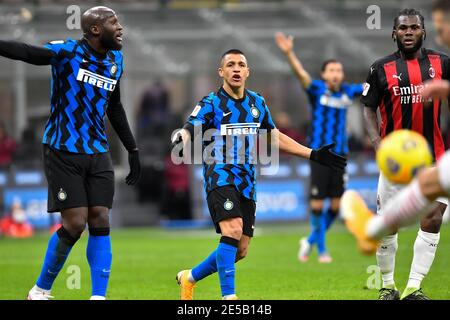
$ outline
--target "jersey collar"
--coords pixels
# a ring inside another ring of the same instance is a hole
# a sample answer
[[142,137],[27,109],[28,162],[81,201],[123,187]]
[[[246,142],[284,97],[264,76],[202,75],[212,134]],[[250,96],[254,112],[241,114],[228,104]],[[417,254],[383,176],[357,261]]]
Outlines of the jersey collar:
[[247,95],[247,91],[248,90],[244,89],[244,94],[243,98],[239,99],[236,99],[232,97],[225,91],[223,87],[220,87],[219,92],[220,93],[235,102],[240,103],[241,103],[246,99]]
[[[420,60],[424,58],[425,56],[426,58],[426,48],[422,47],[421,49],[420,47],[420,54],[418,58],[415,58],[419,60]],[[404,59],[403,58],[401,54],[400,50],[397,50],[395,53],[396,57],[400,59]]]
[[82,47],[84,47],[90,53],[97,58],[103,60],[107,57],[107,52],[106,54],[102,54],[98,52],[91,47],[88,42],[84,37],[80,42]]

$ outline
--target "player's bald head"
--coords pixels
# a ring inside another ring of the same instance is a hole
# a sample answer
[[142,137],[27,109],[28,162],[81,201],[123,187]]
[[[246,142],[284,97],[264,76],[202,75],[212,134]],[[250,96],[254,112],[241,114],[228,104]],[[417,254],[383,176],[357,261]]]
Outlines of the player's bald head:
[[110,8],[103,6],[96,6],[98,7],[93,7],[84,12],[81,19],[81,25],[84,35],[86,36],[91,34],[91,27],[98,26],[102,24],[109,18],[116,15],[115,11]]

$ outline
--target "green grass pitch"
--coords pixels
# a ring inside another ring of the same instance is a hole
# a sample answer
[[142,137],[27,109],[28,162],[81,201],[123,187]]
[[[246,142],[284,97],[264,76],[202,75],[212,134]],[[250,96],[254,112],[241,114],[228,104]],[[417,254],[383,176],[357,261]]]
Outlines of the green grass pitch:
[[[377,299],[377,289],[366,288],[367,279],[373,274],[367,273],[367,268],[375,263],[375,257],[365,257],[358,253],[354,240],[338,222],[328,235],[327,241],[329,250],[335,262],[329,264],[319,264],[315,252],[311,257],[309,262],[300,264],[297,259],[298,241],[301,236],[306,235],[308,228],[306,224],[291,223],[280,225],[260,225],[252,242],[247,258],[237,264],[236,286],[238,296],[243,299]],[[112,230],[113,264],[107,299],[178,299],[179,291],[175,281],[175,275],[179,270],[192,267],[209,254],[217,246],[218,238],[212,230],[194,231],[167,231],[155,228]],[[42,233],[31,239],[21,240],[0,238],[0,299],[24,299],[39,274],[49,235]],[[84,233],[82,238],[75,246],[54,285],[52,293],[56,299],[88,299],[90,295],[90,281],[89,270],[85,255],[87,237]],[[442,230],[440,243],[433,267],[423,283],[424,292],[434,299],[450,299],[450,225],[445,225]],[[400,231],[395,278],[398,289],[403,290],[407,280],[412,257],[412,249],[418,227],[414,227]],[[195,294],[195,299],[221,299],[217,274],[198,283]],[[67,272],[72,264],[78,266],[81,271],[80,289],[67,289],[72,275]]]

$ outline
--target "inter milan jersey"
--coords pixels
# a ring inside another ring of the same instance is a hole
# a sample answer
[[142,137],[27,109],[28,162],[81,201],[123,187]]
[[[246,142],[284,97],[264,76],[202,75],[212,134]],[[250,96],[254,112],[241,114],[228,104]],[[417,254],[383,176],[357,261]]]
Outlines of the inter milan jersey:
[[105,124],[104,120],[110,97],[122,75],[123,69],[123,57],[121,51],[109,51],[104,56],[92,49],[85,40],[76,41],[69,39],[65,41],[54,41],[45,46],[56,55],[51,61],[52,69],[51,102],[51,114],[44,131],[43,142],[56,149],[73,153],[85,154],[106,153],[109,148],[105,131]]
[[188,120],[185,126],[192,134],[200,128],[203,136],[203,153],[205,157],[203,162],[204,186],[207,194],[212,190],[220,186],[233,185],[246,198],[256,201],[256,175],[255,168],[257,153],[257,137],[262,128],[268,132],[276,127],[262,96],[249,90],[245,90],[244,98],[238,100],[229,96],[224,89],[220,88],[218,92],[212,92],[198,103]]
[[420,133],[426,138],[432,150],[435,159],[439,159],[445,151],[442,135],[440,129],[440,109],[441,101],[437,99],[424,100],[420,93],[423,88],[423,82],[428,80],[449,79],[449,56],[429,49],[422,48],[419,58],[404,60],[399,51],[376,61],[371,67],[362,96],[362,104],[374,110],[380,109],[381,118],[380,135],[384,137],[392,131],[402,129],[409,129]]
[[339,91],[336,92],[329,90],[324,80],[313,80],[307,91],[312,109],[312,124],[309,131],[309,144],[311,148],[316,149],[326,144],[335,143],[336,145],[333,150],[336,153],[344,156],[348,154],[348,140],[346,130],[346,123],[347,109],[351,104],[354,97],[361,94],[363,90],[363,84],[351,84],[343,83]]

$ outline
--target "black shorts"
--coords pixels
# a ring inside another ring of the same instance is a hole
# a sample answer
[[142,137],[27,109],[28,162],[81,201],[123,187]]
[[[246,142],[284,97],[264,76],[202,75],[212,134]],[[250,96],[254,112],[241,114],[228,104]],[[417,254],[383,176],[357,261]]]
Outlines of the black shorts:
[[110,208],[112,207],[114,192],[114,174],[112,162],[109,152],[98,154],[78,154],[61,151],[52,148],[44,144],[44,167],[46,176],[48,183],[48,212],[59,212],[65,209],[81,207],[86,207],[101,206]]
[[310,199],[340,198],[343,194],[345,190],[345,183],[346,177],[345,171],[337,171],[330,168],[314,162],[311,162],[310,189]]
[[207,201],[210,214],[216,228],[216,233],[222,233],[218,222],[228,219],[241,217],[243,220],[243,234],[253,238],[255,221],[256,203],[252,200],[245,197],[233,186],[227,186],[219,187],[210,191],[207,197]]

